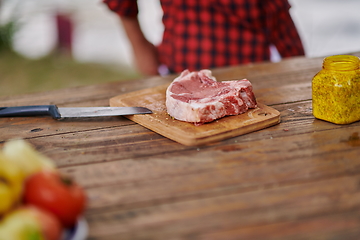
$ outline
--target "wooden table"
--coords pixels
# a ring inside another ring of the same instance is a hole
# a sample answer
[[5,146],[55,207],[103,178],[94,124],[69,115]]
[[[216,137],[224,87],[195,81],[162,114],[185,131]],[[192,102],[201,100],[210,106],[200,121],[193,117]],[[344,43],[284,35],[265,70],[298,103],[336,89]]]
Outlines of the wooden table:
[[[337,125],[316,119],[312,116],[311,101],[311,78],[321,69],[322,58],[309,59],[301,57],[285,60],[278,63],[267,63],[217,69],[212,72],[220,80],[239,78],[247,78],[252,82],[257,99],[281,112],[281,124],[241,136],[199,147],[185,146],[163,137],[123,117],[110,117],[81,121],[59,121],[46,117],[0,118],[0,148],[7,139],[24,138],[41,152],[54,160],[61,171],[71,175],[86,189],[89,201],[85,216],[90,228],[89,239],[268,239],[360,239],[360,122],[347,125]],[[56,104],[60,106],[108,106],[110,97],[125,93],[169,83],[174,76],[170,76],[65,89],[48,92],[0,98],[0,106],[11,106],[37,104]]]

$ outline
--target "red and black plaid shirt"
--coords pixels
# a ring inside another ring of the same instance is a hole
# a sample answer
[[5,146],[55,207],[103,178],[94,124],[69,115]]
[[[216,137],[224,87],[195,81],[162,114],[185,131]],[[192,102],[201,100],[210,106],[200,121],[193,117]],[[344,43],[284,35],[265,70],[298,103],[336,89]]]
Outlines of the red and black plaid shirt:
[[[187,68],[191,71],[202,69],[210,69],[214,67],[242,64],[253,62],[268,61],[270,57],[269,45],[274,44],[282,57],[304,55],[304,50],[300,38],[289,13],[290,6],[287,0],[160,0],[164,15],[163,22],[165,29],[162,42],[158,47],[160,62],[164,64],[173,72],[180,72]],[[111,10],[122,16],[136,17],[138,13],[137,0],[103,0]]]

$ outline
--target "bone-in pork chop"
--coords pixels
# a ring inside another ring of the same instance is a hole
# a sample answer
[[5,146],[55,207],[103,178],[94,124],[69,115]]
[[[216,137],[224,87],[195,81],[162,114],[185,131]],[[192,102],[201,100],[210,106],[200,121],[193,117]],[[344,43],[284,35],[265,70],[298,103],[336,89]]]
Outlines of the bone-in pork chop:
[[198,125],[204,123],[210,122],[228,115],[236,115],[244,113],[250,108],[255,108],[257,105],[255,97],[252,90],[252,85],[247,79],[217,82],[210,70],[203,70],[196,72],[192,72],[185,70],[171,83],[166,92],[166,102],[167,112],[176,119],[183,121],[194,123]]

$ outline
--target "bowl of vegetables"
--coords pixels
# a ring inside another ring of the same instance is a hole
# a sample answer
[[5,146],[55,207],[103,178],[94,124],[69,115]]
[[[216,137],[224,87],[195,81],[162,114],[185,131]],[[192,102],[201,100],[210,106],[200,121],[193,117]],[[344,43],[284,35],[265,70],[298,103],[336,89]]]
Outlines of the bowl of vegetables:
[[12,140],[5,143],[3,148],[0,153],[0,240],[85,240],[88,232],[88,227],[83,215],[86,205],[86,194],[83,188],[78,184],[69,176],[65,176],[58,171],[55,165],[50,159],[38,152],[29,144],[23,140]]

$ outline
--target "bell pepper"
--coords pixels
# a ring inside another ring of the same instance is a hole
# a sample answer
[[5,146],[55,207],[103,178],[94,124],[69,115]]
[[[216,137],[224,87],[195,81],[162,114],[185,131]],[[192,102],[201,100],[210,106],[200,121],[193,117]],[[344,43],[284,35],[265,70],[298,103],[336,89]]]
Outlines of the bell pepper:
[[23,173],[19,167],[14,163],[10,161],[0,152],[0,200],[0,216],[6,213],[20,201],[23,188],[23,184],[24,178]]
[[50,170],[55,171],[56,167],[54,163],[48,158],[34,149],[31,145],[24,140],[20,139],[15,139],[17,140],[12,140],[8,141],[4,144],[3,151],[4,156],[9,160],[17,164],[21,168],[23,172],[25,177],[28,177],[33,174],[41,170]]

